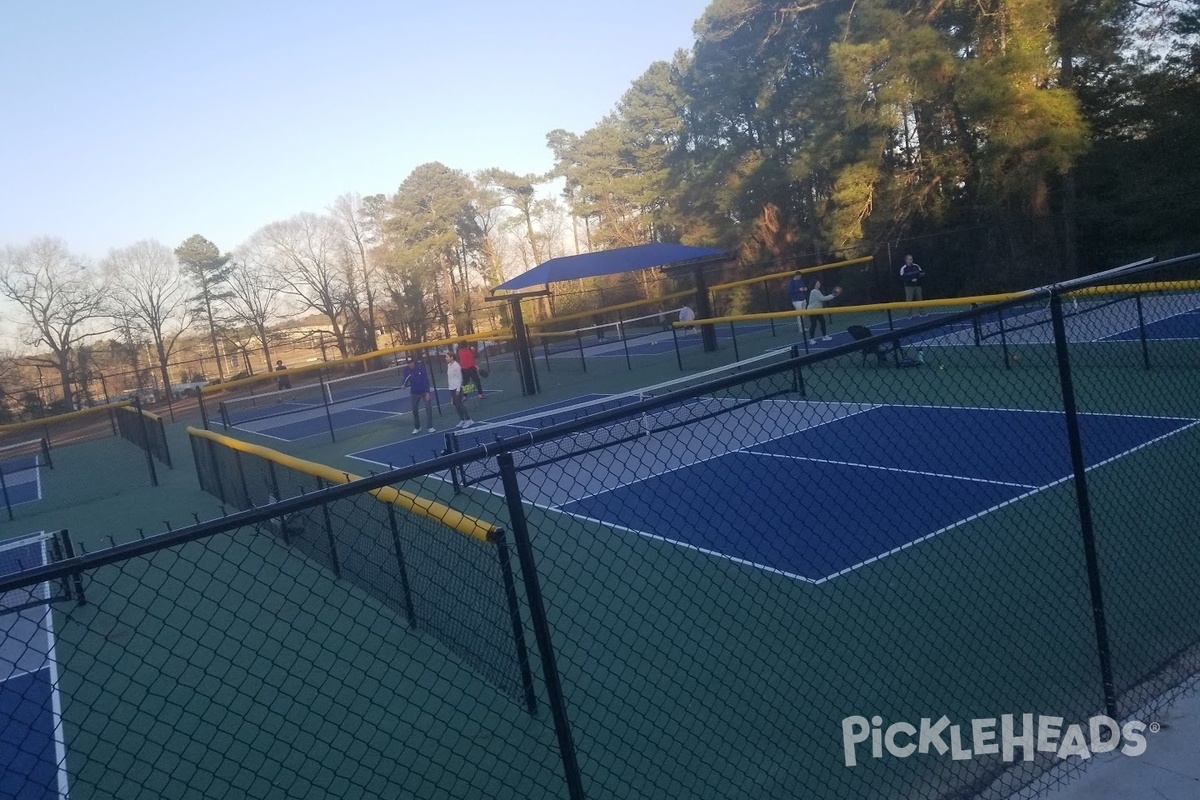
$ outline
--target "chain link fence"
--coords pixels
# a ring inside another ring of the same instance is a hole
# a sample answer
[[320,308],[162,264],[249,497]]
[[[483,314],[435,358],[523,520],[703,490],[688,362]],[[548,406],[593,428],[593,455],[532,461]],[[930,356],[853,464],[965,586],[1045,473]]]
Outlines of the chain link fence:
[[1032,783],[1067,781],[1085,751],[1138,751],[1167,690],[1200,670],[1200,558],[1193,496],[1200,470],[1200,266],[1200,258],[1122,271],[1122,300],[1091,302],[1086,281],[925,320],[803,356],[799,346],[671,384],[452,434],[441,459],[361,479],[204,431],[191,431],[199,482],[231,509],[227,517],[96,552],[10,569],[3,593],[79,576],[81,591],[20,612],[31,625],[10,625],[4,662],[23,644],[42,654],[45,678],[17,698],[46,735],[0,750],[0,765],[46,764],[27,773],[89,797],[655,797],[1002,798]]

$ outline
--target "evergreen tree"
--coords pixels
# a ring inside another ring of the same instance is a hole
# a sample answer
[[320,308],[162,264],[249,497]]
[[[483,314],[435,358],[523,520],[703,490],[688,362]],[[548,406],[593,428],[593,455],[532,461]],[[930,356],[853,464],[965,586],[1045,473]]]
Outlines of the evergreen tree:
[[190,237],[174,251],[184,274],[195,290],[189,301],[208,324],[210,339],[217,362],[219,380],[224,381],[223,359],[218,341],[219,305],[230,297],[228,282],[232,269],[229,254],[222,254],[212,242],[197,234]]

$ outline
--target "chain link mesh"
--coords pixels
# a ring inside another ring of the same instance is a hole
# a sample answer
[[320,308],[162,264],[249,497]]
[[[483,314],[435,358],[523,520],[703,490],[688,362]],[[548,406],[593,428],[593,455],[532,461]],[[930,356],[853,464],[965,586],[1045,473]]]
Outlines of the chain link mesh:
[[[1151,720],[1171,687],[1200,670],[1200,552],[1192,497],[1200,468],[1200,293],[1164,282],[1104,298],[1050,291],[991,307],[912,322],[899,331],[800,357],[780,356],[675,392],[649,393],[583,418],[471,442],[435,461],[361,480],[198,431],[192,438],[200,485],[237,511],[228,517],[2,579],[0,590],[81,573],[87,599],[55,599],[33,628],[55,644],[50,691],[22,695],[39,708],[57,708],[61,741],[50,762],[79,796],[443,797],[1000,798],[1032,784],[1064,782],[1083,760],[1061,748],[1072,724],[1088,734],[1094,719]],[[465,517],[502,526],[518,558],[507,575],[496,538],[467,536],[455,526]],[[1039,748],[1036,728],[1058,717],[1058,744]],[[1193,263],[1171,265],[1173,282],[1196,278]],[[511,666],[529,640],[530,676]]]

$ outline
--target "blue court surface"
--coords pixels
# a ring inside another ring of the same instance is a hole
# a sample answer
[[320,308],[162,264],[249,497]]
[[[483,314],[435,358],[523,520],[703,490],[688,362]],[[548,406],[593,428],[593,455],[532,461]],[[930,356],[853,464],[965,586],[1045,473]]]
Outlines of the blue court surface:
[[[817,584],[1072,477],[1064,414],[1059,412],[915,406],[838,406],[771,400],[694,427],[657,433],[603,451],[528,470],[521,480],[538,505]],[[1084,413],[1079,419],[1086,464],[1091,469],[1196,424],[1198,420]],[[479,484],[491,492],[501,491],[495,479]],[[685,497],[688,503],[662,502],[662,497]]]
[[30,464],[23,466],[18,463],[11,462],[4,464],[3,487],[4,496],[0,497],[0,505],[6,501],[11,507],[41,499],[40,467],[36,466],[36,461],[30,456]]
[[[68,794],[60,705],[57,689],[57,669],[54,657],[54,641],[51,612],[48,605],[39,603],[29,608],[0,614],[0,768],[0,798],[66,798]],[[46,563],[45,538],[40,535],[0,544],[0,574],[10,574],[21,569]],[[5,603],[20,599],[6,595]]]
[[[1200,310],[1194,310],[1145,324],[1146,338],[1160,341],[1167,340],[1183,340],[1200,341]],[[1140,339],[1142,334],[1138,328],[1132,328],[1110,336],[1106,337],[1104,341],[1127,341]]]

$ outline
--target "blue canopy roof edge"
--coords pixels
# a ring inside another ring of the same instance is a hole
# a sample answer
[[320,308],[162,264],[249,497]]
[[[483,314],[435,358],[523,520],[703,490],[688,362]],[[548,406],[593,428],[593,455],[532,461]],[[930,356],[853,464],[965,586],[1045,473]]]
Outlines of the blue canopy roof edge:
[[517,290],[563,281],[621,273],[703,259],[705,260],[728,256],[727,252],[717,248],[699,247],[668,243],[651,243],[551,259],[493,288],[492,293]]

